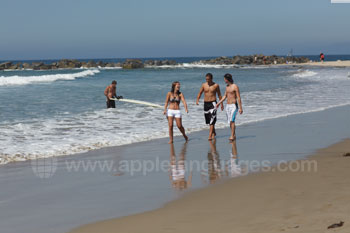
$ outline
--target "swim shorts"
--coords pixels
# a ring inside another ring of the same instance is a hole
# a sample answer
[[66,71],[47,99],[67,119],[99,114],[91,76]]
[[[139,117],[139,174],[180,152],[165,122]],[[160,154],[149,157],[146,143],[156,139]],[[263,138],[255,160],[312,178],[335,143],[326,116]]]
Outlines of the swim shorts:
[[114,100],[110,100],[110,99],[106,101],[107,107],[108,108],[115,108],[115,101]]
[[216,101],[212,101],[214,102],[204,102],[204,113],[206,124],[213,125],[215,125],[217,118],[217,112],[216,105]]
[[227,104],[226,107],[226,114],[228,122],[228,123],[233,122],[235,122],[237,113],[238,113],[238,105],[237,103],[235,104]]
[[167,116],[170,117],[181,118],[182,114],[181,116],[181,111],[179,110],[168,109],[167,112]]

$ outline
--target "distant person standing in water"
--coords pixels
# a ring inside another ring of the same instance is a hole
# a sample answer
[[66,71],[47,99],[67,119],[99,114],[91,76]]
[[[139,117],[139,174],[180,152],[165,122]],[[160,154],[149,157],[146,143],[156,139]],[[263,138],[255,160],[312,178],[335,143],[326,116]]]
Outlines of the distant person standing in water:
[[324,62],[325,56],[322,52],[320,55],[320,61],[323,62]]
[[225,99],[227,99],[226,112],[228,123],[230,124],[231,130],[231,135],[229,139],[230,141],[234,141],[236,139],[235,128],[235,123],[237,112],[238,112],[243,115],[243,110],[242,105],[239,88],[235,83],[234,85],[233,79],[231,74],[225,74],[224,76],[224,80],[227,85],[225,93],[223,97],[216,106],[217,109],[221,103],[222,104]]
[[[209,74],[206,74],[206,81],[207,82],[203,83],[197,96],[196,104],[199,105],[199,101],[203,92],[204,92],[204,114],[206,123],[210,126],[209,136],[208,140],[211,140],[215,138],[216,134],[215,128],[215,124],[217,119],[217,114],[216,105],[217,101],[216,96],[217,94],[220,100],[222,98],[219,85],[213,82],[213,76],[211,73],[207,73]],[[222,103],[221,108],[224,111],[224,107]]]
[[173,124],[174,118],[178,128],[182,134],[186,141],[188,141],[188,138],[185,133],[185,130],[182,124],[182,115],[180,109],[180,103],[182,100],[186,113],[188,113],[188,110],[186,101],[184,95],[180,91],[180,82],[177,81],[172,83],[171,91],[167,93],[164,109],[164,115],[166,115],[168,120],[169,132],[169,137],[170,139],[169,144],[173,143]]
[[111,85],[108,85],[105,90],[104,93],[105,97],[106,95],[106,100],[107,108],[115,108],[115,100],[112,99],[114,98],[119,99],[123,97],[121,96],[116,96],[116,91],[117,81],[113,80],[115,81],[112,81]]

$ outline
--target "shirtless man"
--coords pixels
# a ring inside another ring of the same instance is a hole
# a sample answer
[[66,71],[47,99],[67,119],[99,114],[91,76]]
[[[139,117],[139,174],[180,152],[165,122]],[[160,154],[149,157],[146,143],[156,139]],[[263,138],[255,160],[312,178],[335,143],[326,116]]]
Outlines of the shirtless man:
[[114,81],[112,81],[112,84],[107,86],[104,92],[105,97],[106,95],[106,100],[107,108],[115,108],[115,101],[110,99],[113,98],[117,98],[116,93],[116,87],[117,83],[114,79]]
[[235,122],[237,113],[238,111],[241,115],[243,113],[242,102],[241,103],[240,93],[239,89],[237,85],[233,83],[232,75],[230,74],[225,74],[224,76],[224,80],[227,85],[225,93],[223,97],[216,106],[217,109],[221,103],[222,104],[225,99],[227,99],[226,112],[227,118],[231,128],[231,135],[229,139],[230,141],[234,141],[236,139],[235,130]]
[[[204,113],[206,124],[209,124],[210,126],[209,136],[208,140],[211,140],[215,138],[216,134],[215,127],[217,110],[216,109],[216,96],[217,94],[220,100],[222,98],[219,85],[213,82],[213,76],[211,73],[207,73],[209,74],[206,74],[206,81],[207,82],[203,83],[197,96],[196,104],[199,105],[199,99],[200,99],[203,92],[204,92]],[[224,107],[222,103],[221,106],[221,110],[224,110]]]

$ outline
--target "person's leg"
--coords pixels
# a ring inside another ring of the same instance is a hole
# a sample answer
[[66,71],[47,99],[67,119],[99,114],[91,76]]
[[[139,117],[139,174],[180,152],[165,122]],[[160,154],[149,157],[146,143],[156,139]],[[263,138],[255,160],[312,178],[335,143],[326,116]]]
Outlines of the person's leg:
[[210,125],[209,136],[208,140],[212,140],[215,139],[216,133],[215,127],[216,119],[213,124]]
[[230,122],[231,134],[230,139],[228,140],[234,141],[236,139],[235,130],[235,122]]
[[168,118],[169,134],[169,139],[170,137],[169,144],[173,143],[173,117],[169,116],[166,118]]
[[182,134],[186,141],[188,141],[188,138],[185,133],[185,130],[182,124],[182,118],[175,118],[176,123],[178,128]]

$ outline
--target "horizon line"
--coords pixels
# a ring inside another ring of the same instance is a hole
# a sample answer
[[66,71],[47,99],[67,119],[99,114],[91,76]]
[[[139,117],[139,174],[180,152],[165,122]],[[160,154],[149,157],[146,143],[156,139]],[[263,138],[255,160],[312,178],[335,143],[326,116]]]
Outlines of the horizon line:
[[[256,53],[254,54],[239,55],[241,54],[232,55],[204,56],[176,56],[172,57],[170,56],[150,57],[121,57],[107,58],[109,57],[101,58],[50,58],[30,59],[0,59],[1,62],[32,61],[56,61],[65,59],[72,60],[102,60],[123,59],[154,59],[175,58],[208,58],[225,57],[244,56],[261,55],[270,56],[275,55],[281,57],[285,57],[288,55],[267,54],[260,53],[260,54]],[[317,56],[320,54],[296,54],[292,56]],[[326,54],[326,56],[333,56],[350,55],[350,54]]]

